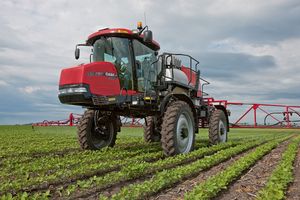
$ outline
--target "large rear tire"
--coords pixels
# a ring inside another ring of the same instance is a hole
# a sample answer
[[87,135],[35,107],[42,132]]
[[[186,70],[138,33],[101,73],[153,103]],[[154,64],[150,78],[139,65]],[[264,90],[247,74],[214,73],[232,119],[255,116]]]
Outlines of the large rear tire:
[[152,116],[148,116],[150,117],[146,117],[146,122],[144,126],[144,138],[145,142],[151,143],[154,142],[159,142],[161,139],[161,135],[159,131],[155,125],[155,118]]
[[78,140],[82,149],[98,150],[104,147],[112,147],[115,145],[116,137],[118,129],[118,124],[117,117],[110,115],[103,114],[98,111],[91,110],[87,110],[84,114],[77,127],[78,131]]
[[210,118],[209,127],[209,140],[211,144],[216,144],[224,142],[227,142],[228,134],[228,126],[225,114],[222,110],[216,109],[212,114]]
[[194,117],[190,107],[186,102],[182,101],[175,101],[170,103],[170,104],[167,108],[163,118],[161,137],[162,147],[165,155],[170,156],[183,153],[187,153],[193,150],[194,146],[195,136],[195,132]]

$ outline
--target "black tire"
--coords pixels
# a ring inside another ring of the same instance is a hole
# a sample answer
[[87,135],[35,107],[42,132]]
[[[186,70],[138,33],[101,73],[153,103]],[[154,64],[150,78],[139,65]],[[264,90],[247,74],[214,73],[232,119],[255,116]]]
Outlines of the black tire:
[[98,150],[104,147],[113,147],[115,144],[117,132],[118,129],[116,117],[110,116],[109,115],[105,116],[105,120],[103,120],[99,122],[98,127],[102,127],[97,130],[95,128],[95,117],[96,111],[92,110],[87,110],[84,114],[79,123],[77,127],[78,139],[81,149],[96,150]]
[[163,150],[165,155],[170,156],[183,153],[187,153],[193,150],[194,146],[195,138],[195,123],[193,114],[190,107],[186,102],[182,101],[174,101],[169,104],[164,115],[163,119],[161,137],[161,141]]
[[150,116],[148,117],[146,117],[146,122],[144,126],[144,141],[150,143],[155,142],[159,142],[161,140],[161,136],[159,131],[155,126],[155,121],[154,117]]
[[227,142],[228,137],[228,133],[227,129],[228,127],[227,120],[225,114],[222,110],[216,109],[212,114],[210,118],[209,127],[209,140],[211,144],[216,144],[224,142]]

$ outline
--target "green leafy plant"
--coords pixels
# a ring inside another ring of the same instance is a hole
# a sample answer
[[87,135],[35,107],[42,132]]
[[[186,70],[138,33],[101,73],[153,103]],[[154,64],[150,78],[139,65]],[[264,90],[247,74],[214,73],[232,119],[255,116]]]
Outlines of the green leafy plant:
[[282,156],[282,158],[279,164],[272,173],[267,182],[264,188],[260,191],[258,196],[257,199],[262,200],[266,199],[270,199],[275,200],[284,199],[285,195],[285,192],[289,183],[293,181],[293,163],[296,157],[297,151],[299,146],[300,138],[300,137],[298,137],[292,141],[289,145],[285,151]]

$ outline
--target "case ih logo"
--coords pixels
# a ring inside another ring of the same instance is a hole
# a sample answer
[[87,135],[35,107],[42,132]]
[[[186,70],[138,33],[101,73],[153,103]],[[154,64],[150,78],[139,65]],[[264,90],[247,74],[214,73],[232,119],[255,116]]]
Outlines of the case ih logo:
[[118,78],[116,77],[118,76],[114,73],[110,72],[87,72],[87,76],[103,76],[108,77],[112,79]]

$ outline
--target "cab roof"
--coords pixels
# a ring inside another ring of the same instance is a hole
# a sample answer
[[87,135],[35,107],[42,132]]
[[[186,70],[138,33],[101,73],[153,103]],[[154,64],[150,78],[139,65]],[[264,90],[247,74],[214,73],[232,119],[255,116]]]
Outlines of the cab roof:
[[155,41],[153,40],[151,41],[153,42],[149,43],[144,42],[143,38],[143,34],[139,35],[140,34],[135,33],[131,30],[123,28],[115,28],[109,29],[111,28],[104,28],[106,29],[102,29],[88,36],[88,38],[86,42],[89,45],[93,45],[95,41],[101,37],[102,36],[109,36],[122,37],[136,39],[155,51],[157,51],[160,49],[160,45]]

